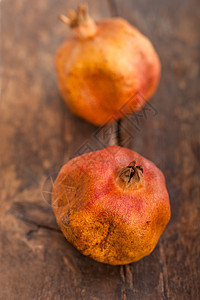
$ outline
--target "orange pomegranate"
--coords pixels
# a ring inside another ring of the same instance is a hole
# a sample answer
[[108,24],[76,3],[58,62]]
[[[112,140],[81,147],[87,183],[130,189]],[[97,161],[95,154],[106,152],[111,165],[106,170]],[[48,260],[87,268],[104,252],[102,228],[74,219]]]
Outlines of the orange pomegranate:
[[58,224],[68,241],[76,247],[83,254],[92,258],[97,261],[114,265],[127,264],[138,260],[152,252],[157,243],[159,238],[167,224],[170,218],[170,207],[168,193],[166,189],[164,177],[162,173],[154,164],[137,153],[131,150],[117,146],[111,146],[105,149],[85,154],[71,160],[63,166],[53,186],[52,199],[52,206]]
[[72,33],[58,50],[56,56],[56,64],[59,88],[63,98],[73,113],[94,124],[101,125],[123,117],[131,112],[139,111],[155,91],[160,77],[160,62],[158,56],[149,40],[134,27],[121,18],[113,18],[103,19],[95,23],[88,15],[86,7],[78,7],[77,12],[69,10],[69,17],[61,15],[60,18],[71,27]]

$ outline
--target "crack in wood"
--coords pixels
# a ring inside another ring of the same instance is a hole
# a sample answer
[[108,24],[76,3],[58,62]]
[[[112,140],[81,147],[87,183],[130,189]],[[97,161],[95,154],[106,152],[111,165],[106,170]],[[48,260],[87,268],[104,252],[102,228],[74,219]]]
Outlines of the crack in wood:
[[34,225],[38,227],[38,229],[41,228],[46,229],[51,231],[60,232],[58,233],[62,232],[58,229],[51,227],[47,225],[38,224],[35,222],[29,220],[25,220],[25,218],[23,221],[30,224]]
[[122,145],[121,130],[121,119],[117,121],[117,131],[116,135],[117,143],[119,146],[124,146]]
[[[19,202],[15,202],[7,213],[12,215],[16,218],[28,224],[36,226],[36,228],[32,229],[29,230],[26,235],[28,240],[30,240],[34,233],[38,231],[41,228],[52,231],[57,232],[61,232],[58,227],[55,227],[54,224],[52,226],[47,224],[42,223],[42,221],[47,213],[49,212],[44,207],[40,206],[35,203],[29,203],[29,205],[24,205]],[[42,215],[38,217],[38,212]]]
[[127,299],[127,295],[126,280],[126,267],[125,265],[121,265],[120,268],[120,273],[122,284],[121,288],[122,292],[122,299],[125,300]]
[[117,5],[115,1],[116,0],[108,0],[108,3],[111,14],[112,17],[116,17],[119,16]]
[[50,227],[46,225],[37,224],[36,222],[33,222],[29,220],[22,220],[25,222],[29,224],[31,224],[37,227],[34,229],[29,230],[26,234],[27,240],[31,240],[31,239],[35,233],[37,233],[41,228],[46,230],[53,231],[59,233],[60,233],[62,232],[58,229]]
[[198,164],[200,164],[200,143],[196,140],[192,140],[191,145],[192,152],[197,163]]
[[36,229],[32,229],[27,232],[26,234],[27,240],[31,240],[32,236],[33,238],[34,233],[37,233],[41,228],[44,229],[60,233],[62,232],[58,229],[56,229],[46,226],[37,224],[33,222],[30,222],[24,221],[30,224],[32,224],[36,226],[37,227]]
[[161,242],[159,246],[160,258],[160,264],[162,276],[161,277],[162,282],[163,298],[166,299],[170,299],[169,294],[168,278],[167,267],[164,254],[163,248],[161,244]]

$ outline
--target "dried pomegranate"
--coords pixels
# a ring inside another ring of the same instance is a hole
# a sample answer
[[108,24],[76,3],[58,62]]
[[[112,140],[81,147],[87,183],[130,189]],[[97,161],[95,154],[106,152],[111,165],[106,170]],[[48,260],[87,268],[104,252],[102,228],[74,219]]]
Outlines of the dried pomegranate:
[[72,34],[59,49],[56,55],[56,63],[59,87],[63,98],[66,102],[73,113],[96,125],[100,125],[118,119],[131,112],[134,112],[142,108],[145,103],[153,94],[157,86],[160,75],[160,61],[150,41],[134,27],[124,20],[120,18],[114,18],[102,19],[96,23],[88,16],[86,7],[78,7],[77,12],[69,11],[69,17],[61,15],[61,19],[72,28]]
[[52,205],[58,224],[68,241],[74,245],[81,253],[94,259],[101,262],[115,265],[131,263],[138,260],[152,252],[170,218],[170,207],[168,194],[166,189],[164,176],[160,170],[151,162],[135,152],[131,150],[117,146],[111,146],[105,149],[85,154],[71,160],[63,166],[53,186],[52,201]]

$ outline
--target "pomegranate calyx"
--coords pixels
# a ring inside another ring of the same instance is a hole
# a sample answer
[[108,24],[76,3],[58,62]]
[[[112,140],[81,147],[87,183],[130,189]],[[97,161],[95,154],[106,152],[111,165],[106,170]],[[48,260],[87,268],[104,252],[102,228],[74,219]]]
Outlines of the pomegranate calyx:
[[95,35],[97,31],[97,27],[94,21],[92,20],[88,14],[88,9],[87,5],[79,5],[76,11],[74,10],[68,10],[68,14],[67,16],[63,15],[64,14],[59,15],[59,19],[66,24],[72,28],[75,35],[80,38],[82,39],[91,37]]
[[140,165],[136,165],[136,161],[132,161],[127,167],[121,169],[119,173],[118,177],[120,184],[123,188],[127,188],[132,190],[137,189],[143,186],[143,167]]
[[82,5],[84,6],[79,5],[76,11],[71,9],[69,10],[68,11],[68,16],[62,15],[64,14],[59,15],[59,19],[71,27],[77,27],[82,23],[86,22],[89,17],[88,14],[88,10],[87,5]]

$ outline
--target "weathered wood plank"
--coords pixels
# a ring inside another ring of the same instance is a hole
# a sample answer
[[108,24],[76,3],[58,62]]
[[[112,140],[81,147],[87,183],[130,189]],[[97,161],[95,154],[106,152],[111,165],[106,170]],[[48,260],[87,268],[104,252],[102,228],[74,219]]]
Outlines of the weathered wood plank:
[[198,66],[199,56],[199,10],[197,1],[160,1],[154,0],[149,2],[145,1],[124,2],[115,0],[116,11],[136,26],[151,39],[161,59],[162,67],[162,77],[157,91],[148,105],[140,112],[121,122],[121,143],[131,148],[152,160],[162,169],[165,175],[171,200],[172,217],[169,224],[153,254],[136,263],[129,266],[131,277],[126,281],[127,299],[198,299],[200,295],[199,285],[200,253],[199,235],[200,231],[200,212],[199,208],[200,190],[199,184],[200,180],[199,165],[200,145],[199,126],[198,121],[200,114],[198,101],[199,87],[199,70]]
[[[32,1],[18,0],[14,2],[9,0],[1,2],[2,22],[2,83],[0,132],[1,138],[0,156],[1,196],[0,220],[1,224],[0,231],[1,240],[0,255],[1,264],[0,281],[0,299],[109,299],[116,299],[121,297],[121,282],[119,269],[97,263],[88,258],[83,256],[70,245],[59,231],[49,204],[49,193],[51,189],[51,176],[55,175],[62,164],[79,151],[86,152],[91,149],[101,148],[113,142],[113,133],[109,133],[105,139],[101,132],[105,130],[111,130],[109,126],[100,130],[72,115],[61,100],[58,92],[53,59],[55,51],[70,31],[57,18],[58,14],[76,6],[79,2],[65,1]],[[97,18],[109,16],[109,11],[106,0],[99,3],[90,1],[90,12]]]

